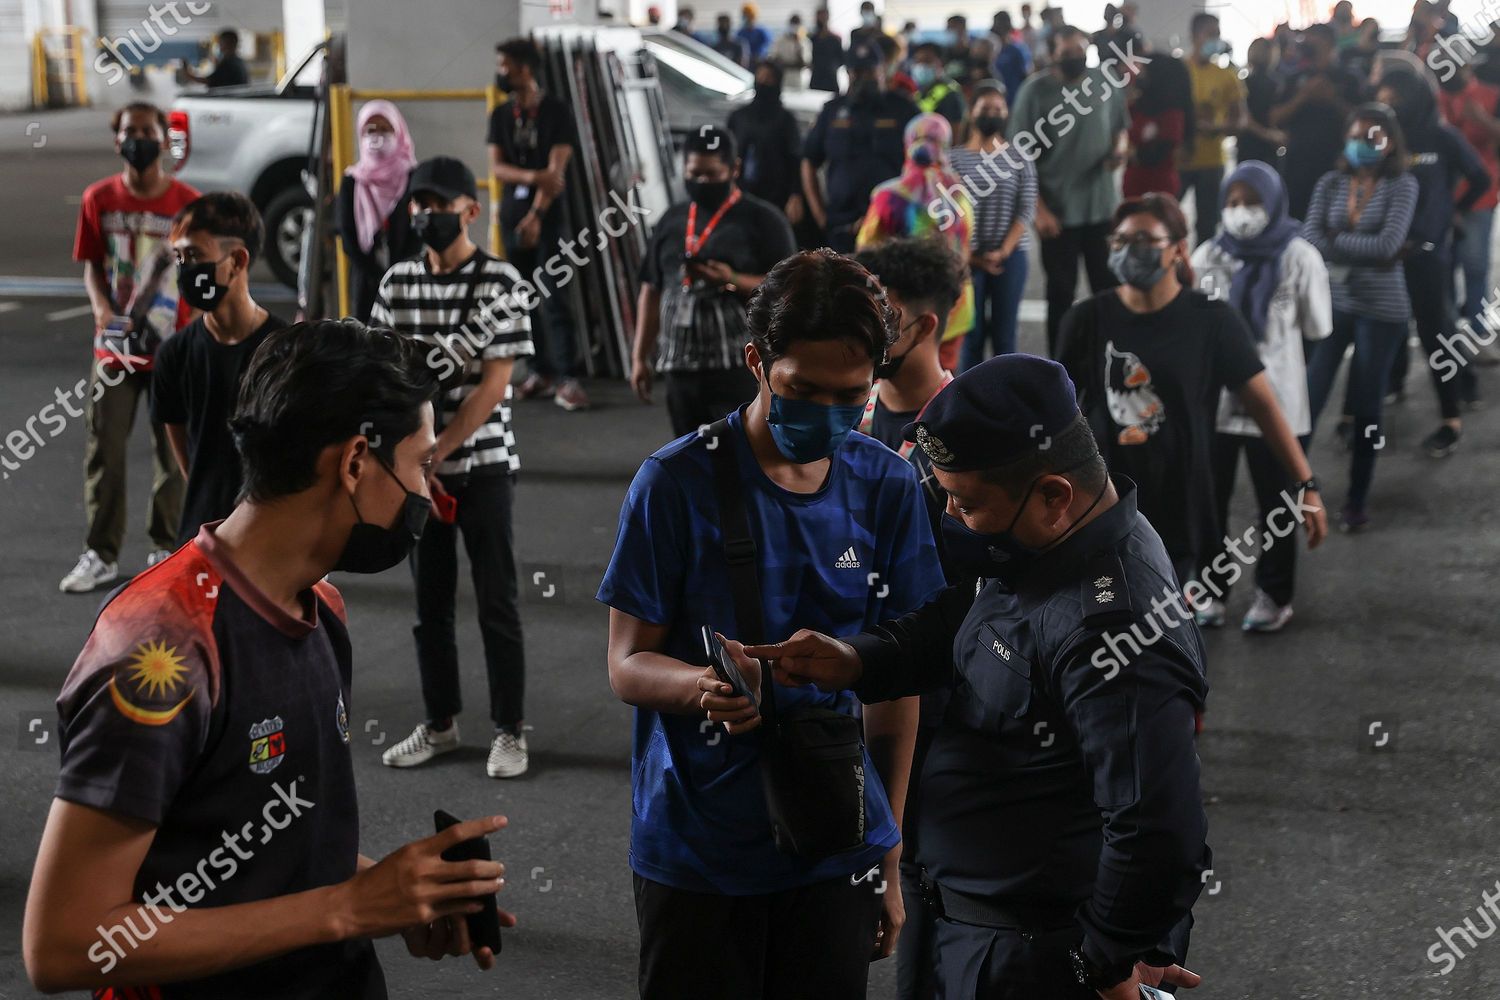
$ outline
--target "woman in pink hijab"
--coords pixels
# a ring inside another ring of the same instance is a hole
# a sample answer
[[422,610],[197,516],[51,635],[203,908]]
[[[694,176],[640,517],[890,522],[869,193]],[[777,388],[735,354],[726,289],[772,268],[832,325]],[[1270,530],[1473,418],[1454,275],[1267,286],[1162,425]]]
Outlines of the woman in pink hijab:
[[411,231],[406,196],[408,177],[417,160],[405,119],[393,103],[381,99],[363,104],[357,117],[358,157],[340,185],[335,226],[350,264],[351,314],[363,322],[368,322],[380,280],[392,263],[415,255],[422,247]]

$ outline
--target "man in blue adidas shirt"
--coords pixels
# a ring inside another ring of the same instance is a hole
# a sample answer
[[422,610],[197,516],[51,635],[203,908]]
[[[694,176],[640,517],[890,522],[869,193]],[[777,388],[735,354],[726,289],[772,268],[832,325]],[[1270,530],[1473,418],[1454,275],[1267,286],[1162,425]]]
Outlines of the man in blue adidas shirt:
[[[760,777],[758,719],[747,700],[728,697],[705,667],[699,628],[706,624],[734,639],[736,618],[715,495],[711,447],[732,447],[740,471],[757,561],[767,635],[807,626],[843,635],[918,606],[944,587],[917,480],[906,462],[876,441],[853,431],[868,396],[875,367],[894,338],[893,314],[878,283],[854,261],[826,250],[794,255],[772,269],[750,303],[744,360],[759,382],[758,395],[730,417],[728,439],[695,434],[674,440],[642,464],[623,505],[617,545],[597,597],[611,607],[608,659],[612,689],[634,707],[632,865],[641,938],[641,997],[745,998],[811,996],[834,1000],[865,996],[869,960],[891,954],[903,916],[897,871],[900,819],[915,727],[915,700],[865,710],[867,837],[862,848],[813,863],[778,852],[773,843]],[[850,693],[777,687],[778,712],[813,704],[858,713]],[[881,877],[862,878],[878,865]]]

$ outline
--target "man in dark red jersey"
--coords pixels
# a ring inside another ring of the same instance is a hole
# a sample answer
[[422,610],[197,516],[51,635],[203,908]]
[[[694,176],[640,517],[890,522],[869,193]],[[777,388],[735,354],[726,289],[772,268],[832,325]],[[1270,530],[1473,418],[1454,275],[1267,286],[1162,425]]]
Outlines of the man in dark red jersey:
[[430,505],[426,487],[434,445],[431,376],[408,339],[348,320],[298,324],[268,336],[246,369],[232,428],[244,465],[245,497],[227,519],[203,525],[196,539],[116,592],[104,607],[59,696],[62,771],[34,870],[23,935],[24,960],[33,985],[44,991],[90,988],[96,998],[385,998],[387,988],[370,938],[401,932],[414,956],[473,955],[482,969],[494,966],[493,953],[472,947],[462,917],[503,882],[501,863],[442,861],[445,848],[504,827],[504,817],[477,818],[402,848],[378,863],[358,854],[358,817],[349,747],[350,647],[342,600],[324,577],[332,570],[378,572],[402,561],[423,527]]

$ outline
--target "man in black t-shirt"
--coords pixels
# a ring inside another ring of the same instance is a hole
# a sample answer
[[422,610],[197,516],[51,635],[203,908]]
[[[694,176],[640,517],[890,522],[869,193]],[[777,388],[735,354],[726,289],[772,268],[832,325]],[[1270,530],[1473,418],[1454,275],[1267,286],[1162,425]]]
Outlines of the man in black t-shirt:
[[544,331],[536,340],[536,353],[527,379],[518,387],[517,394],[522,399],[551,395],[559,406],[570,411],[587,408],[590,402],[578,378],[583,368],[567,297],[559,291],[550,270],[540,269],[558,254],[564,237],[561,202],[567,167],[579,140],[569,105],[539,87],[540,51],[531,39],[515,38],[497,45],[497,84],[510,98],[491,112],[487,135],[491,172],[504,186],[500,209],[500,227],[508,261],[540,288],[545,284],[539,317]]
[[232,29],[224,29],[215,38],[214,52],[215,68],[206,76],[200,75],[184,64],[182,69],[184,78],[212,89],[224,87],[245,85],[249,83],[248,66],[238,54],[239,33]]
[[239,457],[228,423],[238,395],[240,376],[257,347],[272,332],[287,324],[256,303],[249,293],[249,271],[262,245],[265,228],[251,200],[235,192],[212,192],[185,206],[174,220],[171,236],[182,299],[203,313],[160,347],[152,375],[152,419],[163,424],[175,457],[187,484],[177,539],[179,547],[198,535],[200,525],[226,517],[235,507],[242,481]]
[[939,346],[950,312],[960,296],[963,265],[941,241],[903,237],[862,250],[855,258],[881,283],[899,316],[898,340],[890,347],[887,360],[876,366],[876,376],[859,429],[908,459],[922,485],[930,522],[942,556],[941,516],[947,504],[947,494],[931,474],[931,463],[925,452],[903,437],[905,427],[918,419],[927,402],[953,378],[939,363]]
[[782,68],[770,60],[764,60],[755,68],[755,95],[751,102],[730,113],[727,126],[734,136],[742,157],[742,167],[739,183],[744,191],[783,209],[794,227],[803,219],[804,207],[800,181],[801,137],[795,117],[783,104],[781,97],[784,76]]
[[401,848],[378,863],[358,852],[359,820],[351,756],[351,648],[342,599],[324,577],[331,571],[378,572],[400,563],[422,531],[430,503],[426,478],[434,447],[434,378],[414,340],[347,319],[299,325],[270,334],[247,368],[233,427],[241,444],[247,497],[224,521],[204,525],[195,540],[116,591],[102,610],[59,695],[61,769],[31,882],[23,931],[23,952],[29,978],[40,990],[90,989],[103,998],[145,996],[190,1000],[384,999],[388,994],[371,939],[400,931],[415,957],[472,953],[482,969],[495,964],[489,948],[474,948],[461,915],[498,887],[505,868],[497,862],[446,862],[441,852],[504,826],[504,817],[477,818]]
[[825,5],[815,10],[815,28],[810,37],[811,67],[808,85],[810,89],[837,92],[838,88],[837,73],[845,58],[845,48],[841,36],[831,30],[829,26],[829,12]]
[[630,383],[642,401],[650,404],[654,371],[664,373],[668,408],[674,436],[686,434],[725,415],[756,394],[756,379],[745,364],[744,349],[749,340],[745,303],[770,270],[796,249],[790,226],[779,209],[737,187],[739,162],[734,134],[708,125],[689,136],[685,146],[684,177],[690,200],[670,207],[654,228],[642,267]]
[[1284,175],[1288,192],[1288,211],[1293,218],[1304,218],[1318,179],[1335,166],[1344,145],[1346,121],[1349,111],[1363,99],[1364,88],[1360,81],[1336,64],[1334,31],[1328,24],[1313,24],[1305,30],[1301,44],[1306,69],[1287,80],[1277,105],[1270,113],[1270,125],[1287,133]]

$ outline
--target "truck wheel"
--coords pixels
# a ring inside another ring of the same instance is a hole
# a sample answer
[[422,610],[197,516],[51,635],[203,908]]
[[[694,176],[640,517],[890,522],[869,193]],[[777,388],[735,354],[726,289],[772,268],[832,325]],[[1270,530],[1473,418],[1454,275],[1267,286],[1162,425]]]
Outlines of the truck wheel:
[[313,219],[313,206],[310,196],[299,186],[285,189],[272,198],[263,211],[265,234],[264,256],[267,264],[275,277],[286,286],[296,290],[303,242],[303,232]]

